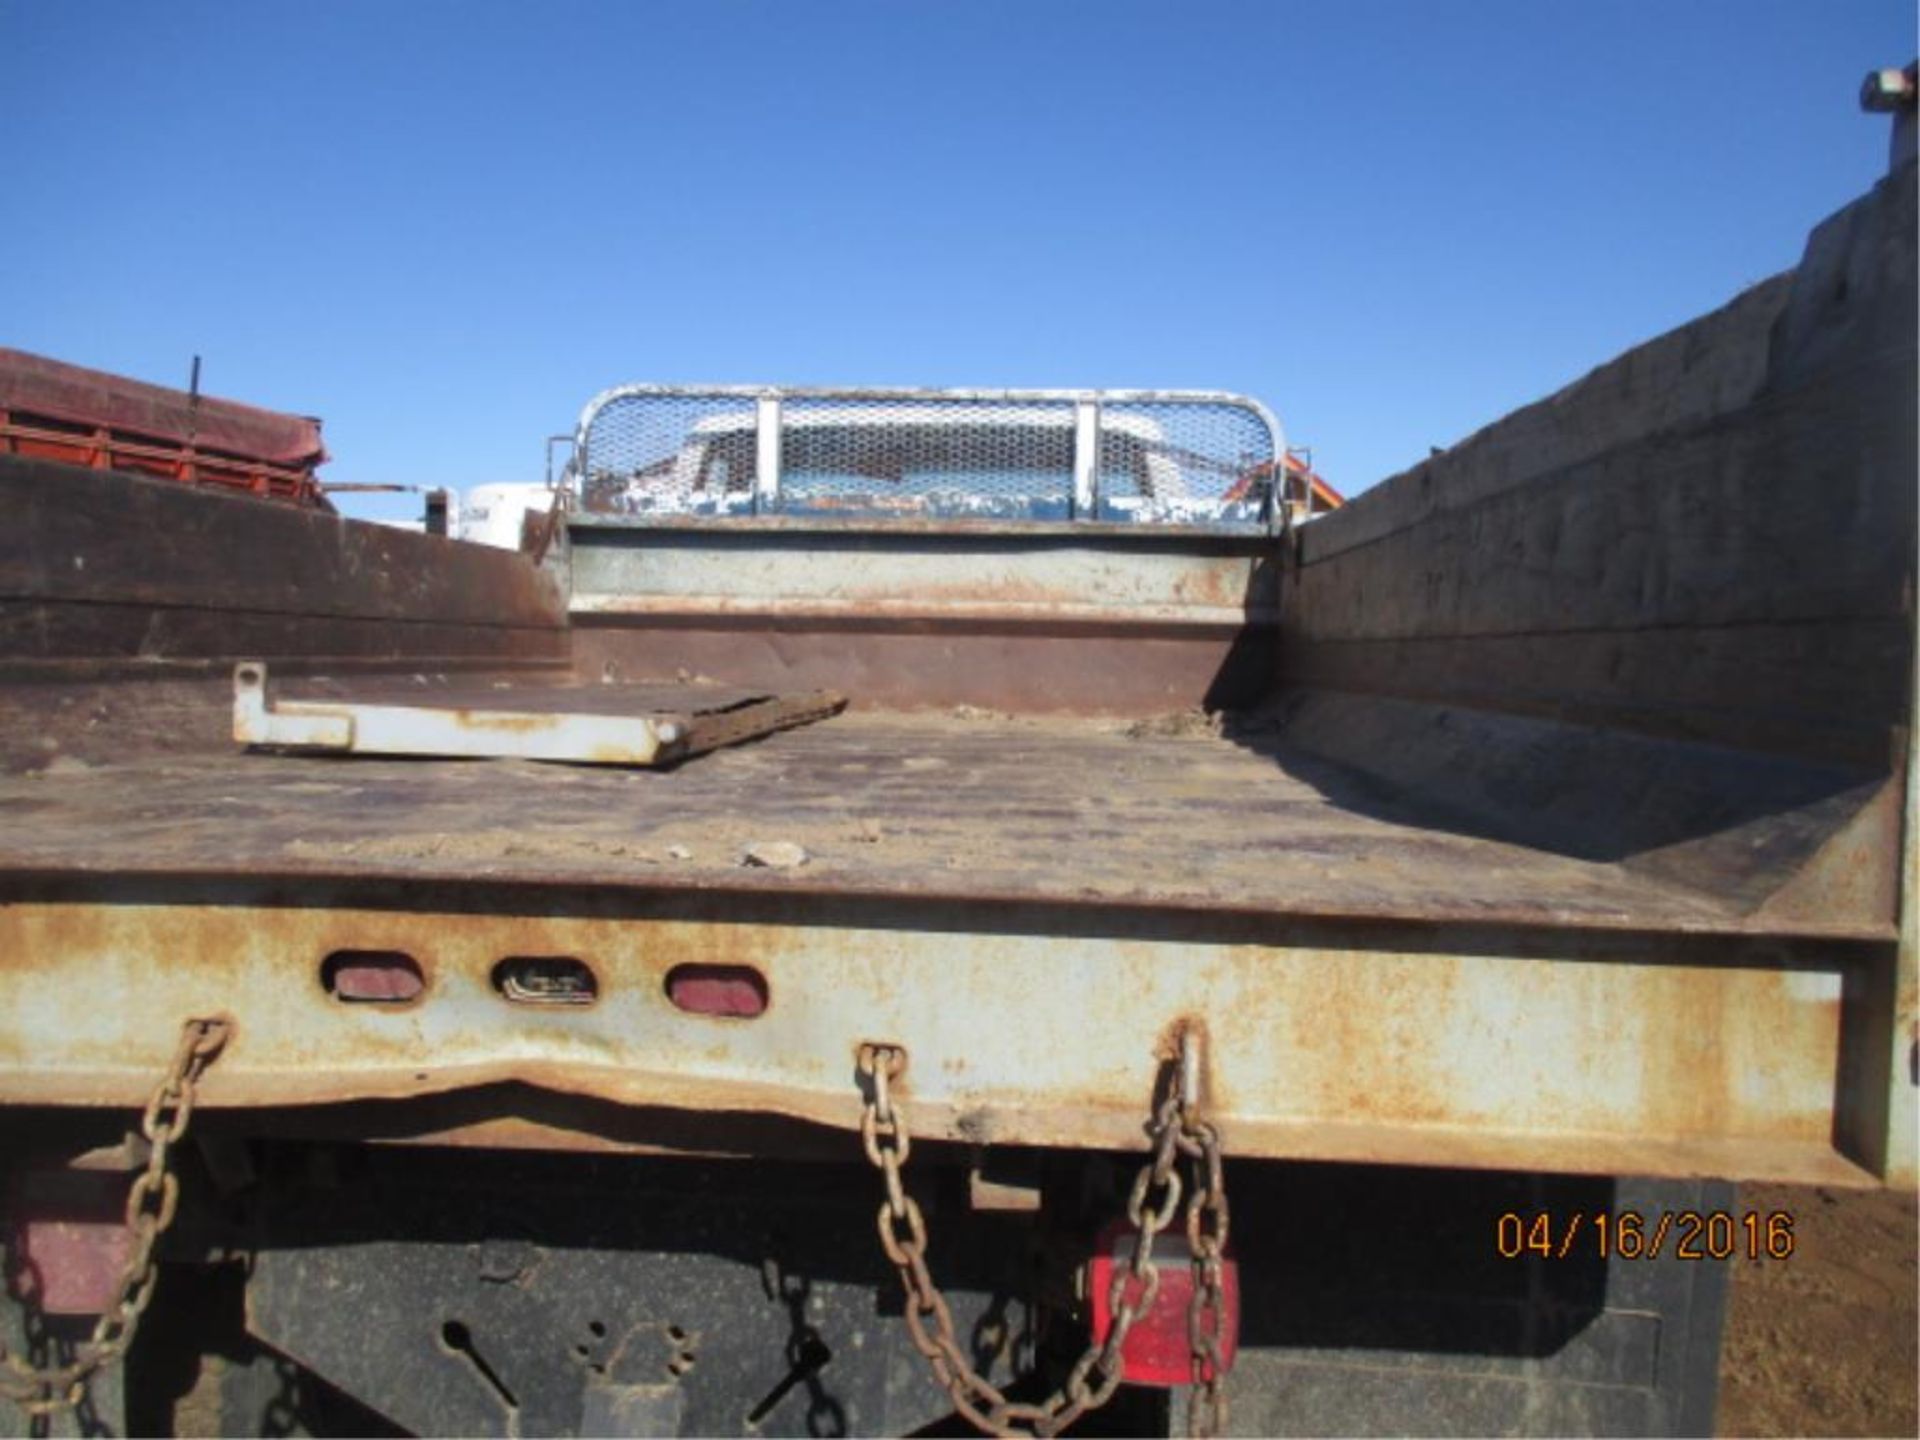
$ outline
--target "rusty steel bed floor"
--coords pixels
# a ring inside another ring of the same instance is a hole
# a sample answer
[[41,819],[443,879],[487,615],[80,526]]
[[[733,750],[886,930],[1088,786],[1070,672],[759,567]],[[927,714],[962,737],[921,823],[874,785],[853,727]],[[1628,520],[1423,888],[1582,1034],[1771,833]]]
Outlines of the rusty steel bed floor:
[[[997,716],[857,713],[702,757],[665,772],[507,761],[390,760],[253,753],[201,745],[171,753],[132,749],[125,760],[76,759],[0,779],[0,875],[42,881],[62,876],[325,877],[659,890],[746,890],[1183,908],[1270,915],[1699,932],[1769,931],[1722,900],[1613,864],[1595,863],[1435,826],[1354,791],[1271,736],[1207,734],[1204,727]],[[807,862],[784,870],[744,864],[746,846],[775,840],[803,846]]]

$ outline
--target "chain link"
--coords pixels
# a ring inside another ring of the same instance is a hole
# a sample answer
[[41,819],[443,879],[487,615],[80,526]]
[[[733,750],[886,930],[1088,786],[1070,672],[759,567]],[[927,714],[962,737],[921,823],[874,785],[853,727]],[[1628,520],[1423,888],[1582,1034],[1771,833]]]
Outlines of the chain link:
[[230,1038],[232,1023],[222,1017],[186,1021],[173,1060],[145,1107],[140,1125],[149,1145],[146,1166],[133,1180],[125,1204],[125,1226],[131,1238],[114,1301],[99,1318],[89,1338],[76,1347],[74,1359],[64,1365],[36,1367],[0,1345],[0,1394],[32,1417],[49,1416],[80,1405],[92,1376],[124,1355],[153,1296],[157,1277],[153,1254],[159,1238],[171,1225],[179,1204],[179,1182],[169,1166],[171,1148],[186,1135],[193,1111],[198,1081]]
[[1230,1231],[1230,1211],[1225,1188],[1218,1130],[1208,1122],[1191,1120],[1182,1137],[1182,1149],[1188,1143],[1196,1144],[1204,1170],[1204,1183],[1197,1186],[1185,1220],[1194,1273],[1188,1312],[1188,1335],[1192,1358],[1194,1387],[1188,1411],[1188,1434],[1196,1438],[1224,1434],[1228,1418],[1222,1349],[1227,1323],[1224,1283],[1224,1254]]
[[1177,1087],[1154,1112],[1152,1157],[1139,1173],[1128,1196],[1127,1217],[1135,1232],[1126,1264],[1116,1268],[1108,1295],[1111,1321],[1104,1339],[1090,1344],[1072,1367],[1063,1386],[1040,1404],[1014,1402],[977,1371],[959,1344],[950,1309],[926,1265],[927,1231],[923,1211],[902,1184],[901,1170],[911,1149],[907,1121],[891,1089],[907,1064],[905,1051],[895,1046],[861,1045],[857,1068],[866,1085],[860,1131],[868,1159],[881,1171],[886,1191],[877,1216],[881,1246],[901,1277],[908,1334],[958,1412],[984,1432],[999,1436],[1054,1436],[1111,1399],[1124,1378],[1123,1346],[1134,1325],[1153,1308],[1162,1280],[1152,1255],[1157,1237],[1175,1221],[1185,1189],[1177,1165],[1182,1154],[1195,1159],[1197,1175],[1185,1219],[1194,1267],[1194,1288],[1188,1314],[1195,1390],[1189,1413],[1189,1434],[1218,1435],[1227,1421],[1220,1349],[1226,1320],[1222,1271],[1229,1221],[1217,1130],[1198,1117],[1187,1086]]

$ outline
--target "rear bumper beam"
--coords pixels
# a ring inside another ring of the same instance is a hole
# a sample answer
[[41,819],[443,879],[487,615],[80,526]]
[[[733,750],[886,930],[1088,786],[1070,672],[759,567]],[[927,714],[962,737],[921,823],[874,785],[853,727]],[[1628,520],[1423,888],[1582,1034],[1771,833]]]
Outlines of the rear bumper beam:
[[[0,1010],[0,1104],[138,1106],[167,1058],[182,1015],[227,1013],[239,1029],[202,1095],[210,1108],[282,1107],[441,1094],[501,1082],[669,1111],[781,1116],[852,1131],[860,1119],[853,1058],[863,1040],[903,1045],[912,1059],[903,1087],[918,1135],[976,1143],[1140,1149],[1143,1103],[1182,1026],[1205,1028],[1205,1102],[1235,1156],[1870,1184],[1885,1160],[1884,1050],[1871,1018],[1891,1012],[1892,945],[1253,921],[1008,906],[987,915],[960,904],[737,895],[514,900],[516,890],[416,907],[260,886],[247,898],[23,898],[0,907],[0,954],[11,1002]],[[344,951],[398,952],[417,964],[425,984],[407,1004],[357,1003],[328,992],[326,961]],[[670,997],[669,972],[689,963],[754,976],[768,998],[753,1019],[682,1012]],[[541,1005],[500,987],[498,966],[511,957],[571,957],[593,972],[593,1003]],[[554,1144],[591,1144],[572,1130]]]

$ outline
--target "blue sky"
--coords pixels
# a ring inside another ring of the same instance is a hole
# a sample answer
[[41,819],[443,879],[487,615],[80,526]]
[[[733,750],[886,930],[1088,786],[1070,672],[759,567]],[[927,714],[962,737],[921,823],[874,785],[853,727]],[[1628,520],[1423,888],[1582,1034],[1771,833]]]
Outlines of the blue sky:
[[142,4],[0,0],[0,125],[8,161],[0,219],[0,342],[148,379],[181,384],[198,351],[208,392],[325,417],[334,480],[459,486],[540,476],[542,443],[604,385],[637,379],[814,383],[1185,386],[1246,390],[1268,401],[1332,480],[1356,491],[1796,260],[1807,229],[1884,173],[1888,124],[1855,109],[1862,74],[1913,57],[1916,21],[1908,0],[1175,4]]

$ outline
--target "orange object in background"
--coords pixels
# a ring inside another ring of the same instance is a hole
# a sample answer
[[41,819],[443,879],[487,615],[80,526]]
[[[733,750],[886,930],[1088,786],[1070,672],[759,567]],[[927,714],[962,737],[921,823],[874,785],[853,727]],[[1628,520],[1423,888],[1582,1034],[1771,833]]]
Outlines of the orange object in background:
[[126,378],[0,347],[0,452],[231,490],[320,510],[332,509],[314,472],[327,458],[317,419],[280,413]]
[[[1346,503],[1344,496],[1315,471],[1301,455],[1290,452],[1284,456],[1285,479],[1281,500],[1295,522],[1339,508]],[[1262,464],[1245,473],[1223,495],[1224,502],[1239,502],[1248,500],[1269,481],[1273,468],[1272,464]]]

